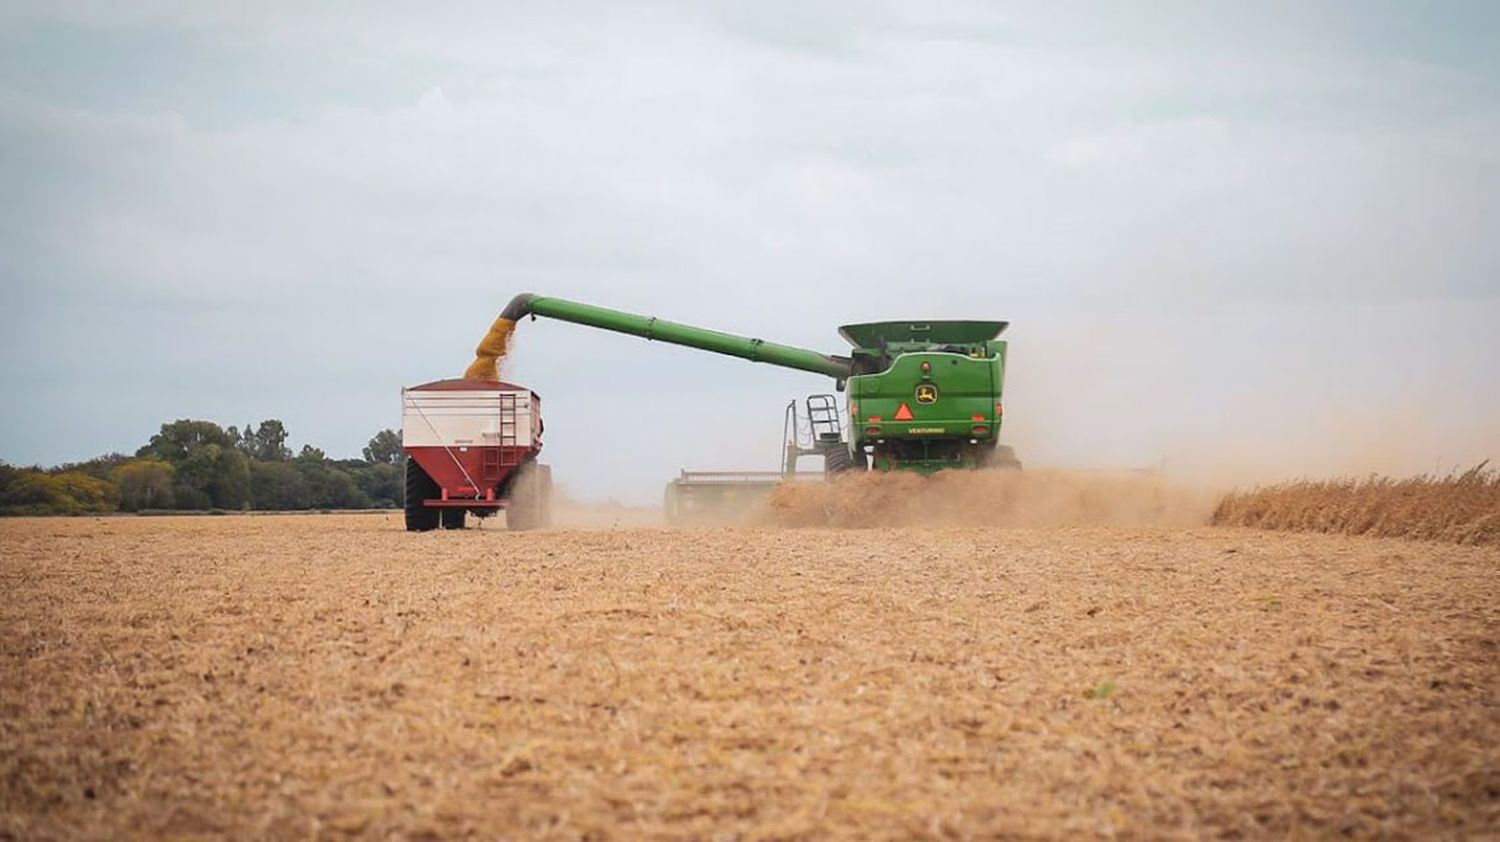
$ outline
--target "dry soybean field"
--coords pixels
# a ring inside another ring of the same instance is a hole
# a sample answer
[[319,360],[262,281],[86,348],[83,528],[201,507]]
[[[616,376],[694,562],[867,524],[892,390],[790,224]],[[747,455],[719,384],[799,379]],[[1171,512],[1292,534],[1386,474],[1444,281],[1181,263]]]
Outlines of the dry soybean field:
[[557,530],[513,535],[497,529],[405,534],[397,515],[11,520],[0,522],[0,838],[327,837],[620,839],[1029,838],[1487,837],[1500,831],[1500,547],[1214,528]]

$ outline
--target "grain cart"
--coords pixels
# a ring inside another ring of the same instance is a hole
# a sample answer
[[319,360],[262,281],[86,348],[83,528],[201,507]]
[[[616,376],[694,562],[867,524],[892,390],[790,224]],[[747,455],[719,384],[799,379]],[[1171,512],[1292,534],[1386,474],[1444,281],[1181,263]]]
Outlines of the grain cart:
[[526,294],[515,296],[498,318],[491,335],[509,336],[516,323],[528,316],[549,318],[833,377],[837,391],[848,391],[844,416],[830,397],[825,410],[810,402],[809,414],[818,414],[816,449],[824,455],[825,469],[832,474],[850,469],[907,470],[929,474],[942,469],[1021,466],[1011,449],[998,443],[1003,411],[1001,402],[1007,343],[997,338],[1009,323],[1002,321],[892,321],[844,325],[838,332],[853,347],[847,356],[817,352],[545,296]]
[[403,389],[402,436],[406,454],[405,523],[408,531],[463,528],[467,512],[485,518],[505,509],[508,528],[517,530],[547,526],[550,518],[551,469],[536,462],[542,443],[541,398],[525,387],[496,380],[454,379],[437,381]]

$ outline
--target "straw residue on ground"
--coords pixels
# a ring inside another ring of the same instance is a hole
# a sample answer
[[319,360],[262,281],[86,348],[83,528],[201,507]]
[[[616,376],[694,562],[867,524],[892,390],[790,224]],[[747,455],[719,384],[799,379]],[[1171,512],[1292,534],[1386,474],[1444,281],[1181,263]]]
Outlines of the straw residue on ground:
[[369,516],[23,520],[0,521],[0,838],[726,838],[829,839],[1024,837],[1110,838],[1295,837],[1475,838],[1500,834],[1500,701],[1500,548],[1227,529],[812,529],[402,532],[399,515]]
[[1500,544],[1500,473],[1482,464],[1470,470],[1441,477],[1395,478],[1376,476],[1366,478],[1322,481],[1300,480],[1228,494],[1212,515],[1215,524],[1286,530],[1384,536],[1434,540],[1468,544]]

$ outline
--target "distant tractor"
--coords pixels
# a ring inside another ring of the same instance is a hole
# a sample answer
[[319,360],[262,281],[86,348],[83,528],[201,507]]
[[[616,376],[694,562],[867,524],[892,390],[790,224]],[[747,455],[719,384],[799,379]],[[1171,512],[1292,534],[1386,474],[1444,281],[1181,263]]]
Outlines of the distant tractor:
[[462,529],[468,512],[482,518],[506,510],[508,529],[519,530],[545,527],[550,523],[551,468],[536,462],[542,446],[541,398],[525,387],[499,381],[458,379],[437,381],[403,389],[402,437],[406,454],[405,521],[407,530]]

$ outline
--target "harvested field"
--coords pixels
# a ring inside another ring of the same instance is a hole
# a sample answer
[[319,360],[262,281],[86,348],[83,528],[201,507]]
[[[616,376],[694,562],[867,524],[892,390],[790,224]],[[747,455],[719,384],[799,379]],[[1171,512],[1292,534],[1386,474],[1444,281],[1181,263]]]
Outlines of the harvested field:
[[1326,481],[1295,481],[1229,494],[1218,504],[1212,519],[1215,524],[1288,530],[1440,540],[1466,544],[1500,544],[1500,474],[1483,463],[1466,472],[1443,477],[1422,476],[1410,478],[1375,477]]
[[405,533],[395,516],[13,520],[0,522],[0,837],[338,836],[608,838],[1202,837],[1492,837],[1500,832],[1500,548],[1218,528],[887,529]]

